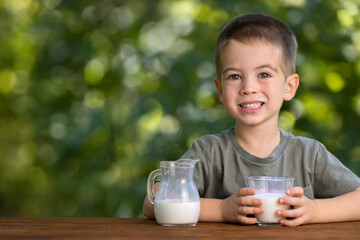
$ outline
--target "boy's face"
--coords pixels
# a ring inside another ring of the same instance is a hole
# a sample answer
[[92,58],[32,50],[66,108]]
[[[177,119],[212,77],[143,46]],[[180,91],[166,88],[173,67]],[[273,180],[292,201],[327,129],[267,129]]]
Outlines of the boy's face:
[[279,47],[273,44],[259,40],[255,40],[248,43],[244,43],[234,40],[230,40],[227,45],[223,48],[221,56],[221,79],[215,78],[215,84],[221,101],[224,105],[227,111],[236,121],[237,125],[257,126],[264,123],[277,124],[278,116],[283,100],[291,100],[295,94],[299,81],[297,74],[293,74],[286,78],[282,70],[281,51]]

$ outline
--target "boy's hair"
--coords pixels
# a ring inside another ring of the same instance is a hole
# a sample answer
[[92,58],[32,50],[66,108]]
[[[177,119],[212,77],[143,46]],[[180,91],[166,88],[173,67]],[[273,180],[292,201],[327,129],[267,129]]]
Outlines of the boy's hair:
[[215,60],[217,77],[221,80],[221,52],[231,39],[246,43],[256,40],[264,40],[275,45],[279,46],[282,51],[281,59],[283,63],[283,70],[286,77],[294,73],[295,73],[295,60],[297,48],[297,42],[294,34],[285,23],[272,17],[261,14],[248,14],[238,17],[230,22],[222,29],[218,38],[216,47]]

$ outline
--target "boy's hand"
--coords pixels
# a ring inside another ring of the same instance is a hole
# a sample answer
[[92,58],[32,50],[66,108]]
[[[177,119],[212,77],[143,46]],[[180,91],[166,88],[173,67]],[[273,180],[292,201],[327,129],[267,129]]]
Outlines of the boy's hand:
[[315,205],[314,201],[308,198],[304,195],[304,191],[302,187],[294,187],[287,190],[286,194],[293,197],[287,197],[278,199],[280,204],[293,206],[293,209],[285,210],[278,210],[276,215],[283,217],[294,218],[292,219],[280,219],[280,223],[286,226],[297,226],[303,224],[310,223],[315,213]]
[[255,224],[257,220],[255,217],[249,217],[246,215],[253,214],[261,214],[264,210],[260,207],[262,203],[262,200],[250,197],[248,196],[253,195],[256,193],[255,189],[245,188],[241,188],[240,190],[229,197],[222,202],[221,207],[222,214],[225,221],[230,222],[237,222],[245,224]]

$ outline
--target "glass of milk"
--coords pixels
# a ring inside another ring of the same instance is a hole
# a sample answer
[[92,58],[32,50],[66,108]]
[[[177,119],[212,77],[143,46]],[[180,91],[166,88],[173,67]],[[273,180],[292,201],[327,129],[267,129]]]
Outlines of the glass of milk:
[[264,210],[263,214],[254,215],[257,219],[257,224],[260,226],[281,226],[280,221],[281,217],[279,217],[276,213],[277,210],[284,210],[289,209],[289,205],[283,205],[278,202],[279,198],[284,197],[288,197],[286,194],[286,190],[294,186],[295,178],[289,177],[260,176],[251,176],[247,178],[248,187],[256,190],[256,195],[250,196],[262,200],[262,204],[261,206]]

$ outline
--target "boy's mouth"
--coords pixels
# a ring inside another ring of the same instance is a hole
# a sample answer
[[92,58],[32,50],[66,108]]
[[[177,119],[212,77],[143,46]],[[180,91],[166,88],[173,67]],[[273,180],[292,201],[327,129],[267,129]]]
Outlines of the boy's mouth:
[[253,109],[258,108],[265,104],[264,102],[254,102],[252,103],[243,103],[239,104],[240,107],[244,109]]

